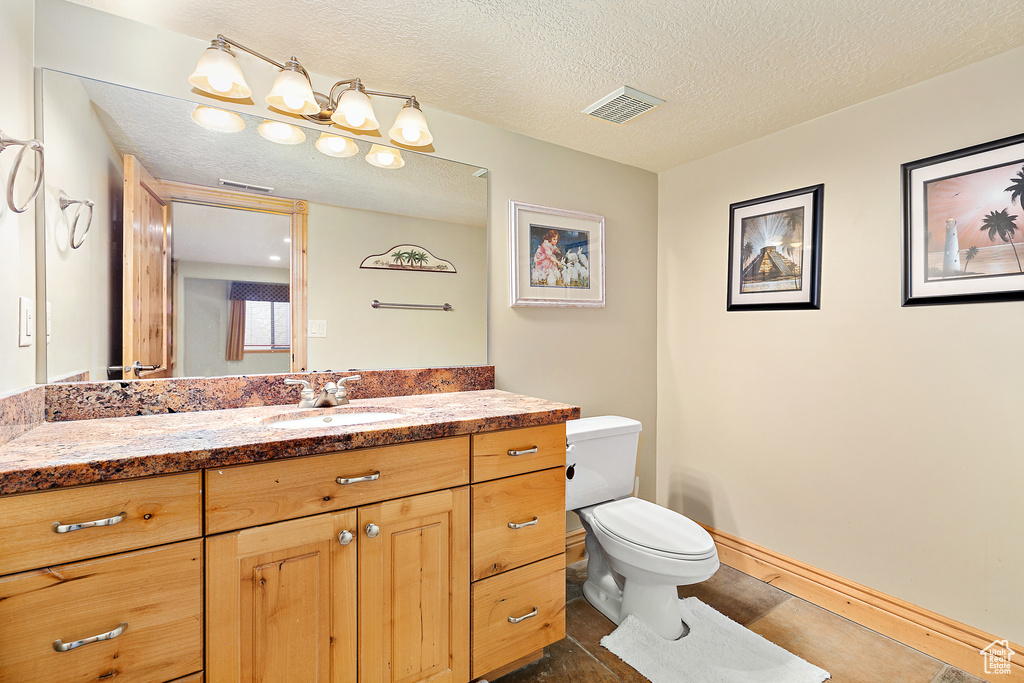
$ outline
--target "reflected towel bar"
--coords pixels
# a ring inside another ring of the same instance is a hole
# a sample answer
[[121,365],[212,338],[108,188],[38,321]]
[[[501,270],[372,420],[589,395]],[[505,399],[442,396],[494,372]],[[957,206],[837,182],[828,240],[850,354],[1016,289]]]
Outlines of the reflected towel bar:
[[440,310],[445,311],[452,311],[453,307],[449,303],[439,304],[416,304],[394,303],[381,302],[374,299],[371,303],[371,307],[375,309],[383,308],[406,309]]

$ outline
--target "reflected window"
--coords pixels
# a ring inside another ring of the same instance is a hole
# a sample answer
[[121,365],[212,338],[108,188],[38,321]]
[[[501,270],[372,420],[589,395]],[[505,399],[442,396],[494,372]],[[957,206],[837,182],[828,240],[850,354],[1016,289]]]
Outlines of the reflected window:
[[244,347],[246,351],[265,351],[288,350],[290,346],[290,306],[289,302],[257,301],[246,300],[245,305],[245,338]]

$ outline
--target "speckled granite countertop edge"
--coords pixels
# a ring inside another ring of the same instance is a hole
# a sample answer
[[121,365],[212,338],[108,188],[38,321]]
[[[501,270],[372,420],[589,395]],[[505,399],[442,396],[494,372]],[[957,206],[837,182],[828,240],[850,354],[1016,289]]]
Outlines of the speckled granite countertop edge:
[[[580,417],[579,407],[495,390],[476,391],[356,400],[344,407],[301,412],[293,406],[268,406],[161,415],[152,415],[42,424],[0,447],[0,494],[9,494],[241,464],[407,442],[556,423]],[[308,413],[357,412],[367,411],[398,412],[402,417],[386,421],[345,426],[290,430],[266,426],[266,422],[285,416],[303,416]]]

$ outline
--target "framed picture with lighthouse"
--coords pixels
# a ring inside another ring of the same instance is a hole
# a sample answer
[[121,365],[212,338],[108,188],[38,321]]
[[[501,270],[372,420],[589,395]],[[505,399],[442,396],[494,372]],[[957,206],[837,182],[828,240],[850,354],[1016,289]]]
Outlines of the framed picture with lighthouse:
[[752,310],[820,309],[821,248],[823,184],[807,187],[736,203],[730,205],[729,259],[727,307],[729,311]]
[[1018,135],[903,164],[903,306],[1020,300],[1024,299],[1024,135]]

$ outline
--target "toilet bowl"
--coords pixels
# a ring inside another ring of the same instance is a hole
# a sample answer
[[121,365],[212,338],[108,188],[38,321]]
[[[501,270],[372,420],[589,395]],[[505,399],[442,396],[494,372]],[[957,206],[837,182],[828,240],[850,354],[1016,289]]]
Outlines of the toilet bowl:
[[718,554],[713,539],[704,528],[679,513],[627,494],[632,488],[640,423],[628,418],[605,416],[567,422],[566,508],[576,511],[586,532],[585,542],[588,555],[588,576],[583,588],[584,594],[591,604],[617,625],[632,614],[661,637],[673,640],[686,634],[686,626],[680,617],[676,587],[700,582],[710,578],[719,568]]

